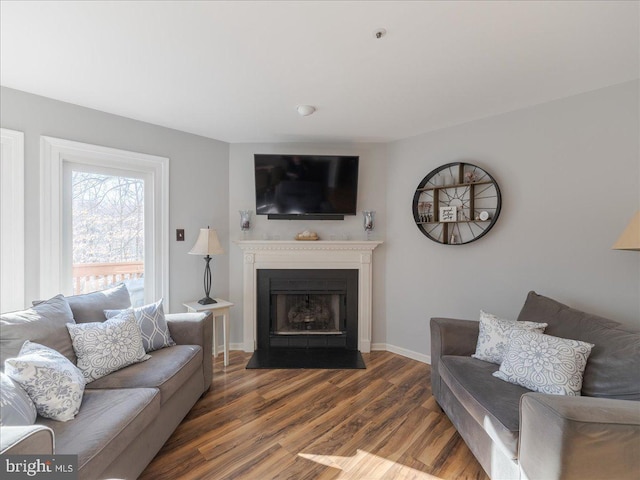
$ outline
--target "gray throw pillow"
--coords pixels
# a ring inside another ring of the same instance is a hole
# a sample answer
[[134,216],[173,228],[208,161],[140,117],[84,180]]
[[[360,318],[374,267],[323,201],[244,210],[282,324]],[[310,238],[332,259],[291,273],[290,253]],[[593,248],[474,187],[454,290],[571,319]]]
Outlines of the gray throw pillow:
[[25,390],[34,404],[39,415],[59,421],[67,421],[73,419],[78,412],[83,398],[85,383],[82,373],[66,358],[58,352],[43,345],[26,341],[20,351],[18,357],[7,359],[5,363],[5,372]]
[[4,373],[0,373],[0,426],[21,426],[34,424],[37,416],[37,412],[34,404],[22,387]]
[[0,314],[0,366],[4,364],[6,359],[17,356],[25,341],[29,340],[49,347],[59,352],[75,364],[76,360],[66,324],[75,322],[69,306],[63,295],[59,295],[26,310]]
[[584,371],[589,356],[594,345],[586,342],[561,338],[538,333],[522,331],[514,331],[502,364],[499,370],[493,373],[497,378],[542,393],[558,395],[580,396]]
[[[145,351],[149,352],[175,345],[175,343],[171,337],[164,314],[162,304],[163,300],[161,298],[158,302],[133,309],[134,315],[142,333],[142,339]],[[104,313],[107,319],[111,318],[123,312],[121,310],[105,310]]]
[[100,291],[91,293],[66,297],[72,312],[76,323],[83,323],[100,322],[105,321],[104,310],[109,309],[125,309],[131,307],[131,301],[127,288],[124,284],[120,284],[115,287]]
[[82,372],[87,383],[91,382],[108,374],[132,364],[146,360],[151,357],[146,354],[142,342],[141,331],[131,310],[126,310],[120,314],[104,322],[73,324],[67,325],[78,360],[77,365]]

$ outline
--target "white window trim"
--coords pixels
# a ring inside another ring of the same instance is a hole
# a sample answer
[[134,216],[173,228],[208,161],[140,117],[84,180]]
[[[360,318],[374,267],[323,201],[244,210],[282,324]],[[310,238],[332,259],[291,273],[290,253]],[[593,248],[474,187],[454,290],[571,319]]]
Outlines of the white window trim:
[[71,295],[70,284],[64,276],[68,274],[67,270],[62,264],[63,254],[63,174],[65,162],[120,169],[125,171],[144,172],[152,175],[153,199],[155,215],[153,220],[154,242],[151,258],[152,264],[146,263],[145,268],[152,266],[154,279],[152,291],[147,293],[154,299],[165,298],[165,307],[169,308],[169,158],[49,137],[41,135],[40,150],[41,160],[40,251],[40,298],[48,298],[59,293]]
[[25,302],[24,211],[24,133],[0,127],[0,146],[3,151],[3,160],[0,165],[0,180],[2,184],[0,188],[2,211],[0,218],[0,256],[2,264],[0,275],[0,282],[2,286],[4,299],[0,308],[0,312],[21,309],[25,307]]

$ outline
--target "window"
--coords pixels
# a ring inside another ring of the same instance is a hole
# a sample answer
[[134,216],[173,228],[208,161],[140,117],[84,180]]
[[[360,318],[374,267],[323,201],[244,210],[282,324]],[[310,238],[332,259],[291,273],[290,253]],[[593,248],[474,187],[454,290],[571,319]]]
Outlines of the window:
[[69,162],[65,164],[63,190],[68,202],[63,210],[64,231],[63,238],[71,238],[62,247],[71,249],[65,257],[70,257],[72,262],[72,282],[74,295],[103,289],[121,282],[127,284],[133,306],[140,306],[144,304],[145,225],[152,216],[152,212],[146,211],[144,199],[145,185],[150,180],[148,175],[135,176],[130,173],[111,169],[99,169]]
[[24,279],[24,136],[22,132],[5,129],[0,129],[0,277],[0,312],[5,312],[25,308]]
[[43,201],[41,207],[41,296],[45,298],[60,292],[69,295],[99,290],[120,282],[128,285],[134,306],[149,303],[163,297],[168,300],[168,159],[164,158],[46,137],[41,138],[42,157]]

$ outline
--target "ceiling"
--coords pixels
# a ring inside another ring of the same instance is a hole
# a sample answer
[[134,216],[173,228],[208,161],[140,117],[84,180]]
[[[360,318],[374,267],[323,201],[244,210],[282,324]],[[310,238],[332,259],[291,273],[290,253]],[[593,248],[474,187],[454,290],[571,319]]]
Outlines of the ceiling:
[[[635,1],[507,2],[466,1],[218,2],[162,1],[18,2],[0,1],[0,83],[8,87],[232,143],[247,142],[338,142],[390,141],[639,78],[639,3]],[[299,103],[316,105],[318,111],[308,118],[297,115],[295,108]],[[381,26],[389,32],[381,39],[376,39],[373,32]]]

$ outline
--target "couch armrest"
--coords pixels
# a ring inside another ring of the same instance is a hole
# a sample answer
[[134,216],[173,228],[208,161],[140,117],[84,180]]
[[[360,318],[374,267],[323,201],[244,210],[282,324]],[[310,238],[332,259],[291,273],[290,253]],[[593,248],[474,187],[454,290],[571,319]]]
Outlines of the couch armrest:
[[0,454],[5,455],[29,455],[33,454],[40,455],[52,455],[54,452],[54,433],[50,428],[40,425],[30,425],[28,426],[4,426],[0,427]]
[[479,322],[475,321],[444,318],[431,318],[430,324],[431,340],[431,379],[432,393],[436,400],[440,403],[440,377],[438,369],[440,358],[446,355],[450,355],[469,356],[475,352],[479,331]]
[[602,398],[547,395],[538,393],[527,393],[520,398],[520,428],[519,461],[524,478],[532,480],[542,479],[546,480],[595,479],[613,478],[618,479],[640,479],[640,402]]
[[213,319],[211,312],[202,312],[198,313],[183,313],[169,314],[165,315],[171,336],[178,345],[198,345],[202,347],[203,355],[204,392],[210,387],[212,379],[212,366]]

